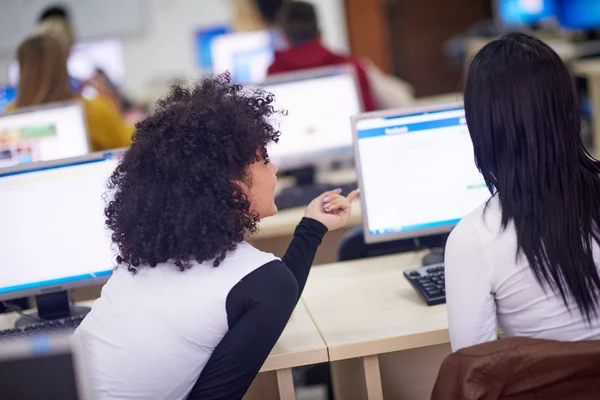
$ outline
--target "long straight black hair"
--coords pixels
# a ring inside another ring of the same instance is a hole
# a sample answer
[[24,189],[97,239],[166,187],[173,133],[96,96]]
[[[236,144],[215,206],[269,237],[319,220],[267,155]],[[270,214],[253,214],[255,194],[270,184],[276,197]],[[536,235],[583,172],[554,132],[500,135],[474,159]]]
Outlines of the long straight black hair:
[[593,256],[593,248],[600,240],[600,163],[591,157],[584,147],[581,136],[581,120],[573,80],[565,65],[554,51],[540,40],[525,34],[512,33],[488,44],[475,56],[470,65],[465,86],[465,107],[467,123],[473,143],[476,162],[492,194],[498,196],[502,209],[502,225],[504,229],[512,221],[516,229],[518,246],[517,257],[525,256],[538,281],[559,292],[568,307],[568,298],[572,297],[580,311],[589,321],[598,315],[600,277]]

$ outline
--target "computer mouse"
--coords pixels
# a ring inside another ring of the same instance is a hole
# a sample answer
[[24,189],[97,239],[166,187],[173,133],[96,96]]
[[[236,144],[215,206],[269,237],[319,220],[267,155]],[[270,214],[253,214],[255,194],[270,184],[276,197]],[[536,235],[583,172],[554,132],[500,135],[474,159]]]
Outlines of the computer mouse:
[[442,248],[433,248],[430,253],[423,256],[422,261],[422,265],[424,266],[440,264],[444,263],[444,249]]

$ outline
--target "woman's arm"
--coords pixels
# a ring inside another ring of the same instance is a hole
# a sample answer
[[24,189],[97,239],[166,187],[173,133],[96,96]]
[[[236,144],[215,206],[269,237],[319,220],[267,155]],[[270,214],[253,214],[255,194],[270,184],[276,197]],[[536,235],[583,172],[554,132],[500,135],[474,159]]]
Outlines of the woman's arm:
[[274,261],[259,268],[240,281],[230,292],[226,302],[229,330],[211,356],[187,399],[241,399],[246,392],[284,329],[304,287],[318,247],[327,229],[324,225],[315,220],[304,218],[296,229],[293,239],[282,261]]
[[453,352],[462,348],[497,339],[497,323],[495,297],[492,292],[491,279],[492,272],[490,262],[481,243],[477,229],[470,221],[464,220],[454,229],[446,245],[445,264],[445,275],[448,319],[450,338]]
[[261,267],[248,275],[234,287],[228,296],[226,306],[228,318],[229,330],[214,351],[189,395],[188,399],[210,400],[215,399],[242,399],[282,332],[297,303],[298,297],[298,288],[294,276],[281,261],[274,261]]
[[241,399],[246,392],[283,331],[295,307],[305,285],[318,247],[327,231],[342,227],[347,223],[351,210],[351,203],[357,196],[359,192],[355,190],[346,197],[341,196],[339,189],[325,193],[311,202],[307,208],[304,218],[297,227],[292,241],[282,261],[276,261],[266,264],[242,279],[229,293],[226,303],[229,330],[212,354],[187,399]]

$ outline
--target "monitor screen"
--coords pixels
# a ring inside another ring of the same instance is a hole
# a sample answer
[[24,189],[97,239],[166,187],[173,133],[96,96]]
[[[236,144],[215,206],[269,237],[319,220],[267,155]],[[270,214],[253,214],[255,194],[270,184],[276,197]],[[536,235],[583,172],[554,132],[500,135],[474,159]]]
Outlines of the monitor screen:
[[600,29],[600,1],[596,0],[558,0],[558,16],[560,25],[565,28],[570,29],[576,29],[587,30]]
[[352,132],[351,117],[361,112],[361,102],[354,71],[351,67],[336,67],[275,76],[260,86],[275,96],[276,109],[287,111],[287,115],[277,115],[275,122],[281,133],[279,142],[270,146],[269,155],[280,168],[292,168],[311,165],[324,158],[331,157],[352,157]]
[[86,124],[83,107],[80,102],[73,102],[59,103],[46,106],[23,109],[17,112],[0,115],[0,168],[26,163],[52,160],[69,157],[80,156],[89,153],[89,147]]
[[544,20],[552,18],[556,16],[556,0],[496,0],[497,4],[496,8],[498,17],[505,25],[514,26],[519,26],[539,23]]
[[2,261],[0,265],[0,300],[4,300],[102,283],[108,278],[114,265],[109,231],[105,227],[104,206],[107,180],[117,165],[120,152],[93,154],[77,159],[62,160],[58,162],[37,164],[0,171],[0,242],[2,246]]
[[465,119],[464,109],[453,106],[438,106],[404,112],[390,111],[385,113],[365,114],[354,119],[355,128],[356,152],[364,214],[365,240],[369,243],[398,239],[420,237],[450,231],[462,217],[486,201],[491,196],[482,177],[475,165],[472,145]]
[[211,54],[212,58],[213,72],[217,74],[229,71],[236,82],[243,84],[249,84],[261,82],[266,78],[268,69],[272,62],[274,52],[273,33],[269,31],[258,31],[254,32],[247,32],[226,34],[214,38],[211,43]]
[[[125,66],[122,41],[116,38],[79,42],[74,45],[71,51],[68,61],[68,71],[72,79],[83,81],[92,77],[97,69],[103,70],[111,81],[115,86],[122,86],[125,80]],[[15,60],[9,65],[9,81],[11,85],[18,86],[19,76],[19,63]]]

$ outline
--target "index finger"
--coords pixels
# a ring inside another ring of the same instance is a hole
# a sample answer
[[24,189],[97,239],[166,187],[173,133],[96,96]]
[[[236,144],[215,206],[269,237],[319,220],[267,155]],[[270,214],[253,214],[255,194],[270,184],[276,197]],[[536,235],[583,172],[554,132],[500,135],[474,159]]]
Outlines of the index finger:
[[353,201],[357,198],[360,193],[360,189],[357,189],[353,191],[346,197],[348,201],[352,202]]

